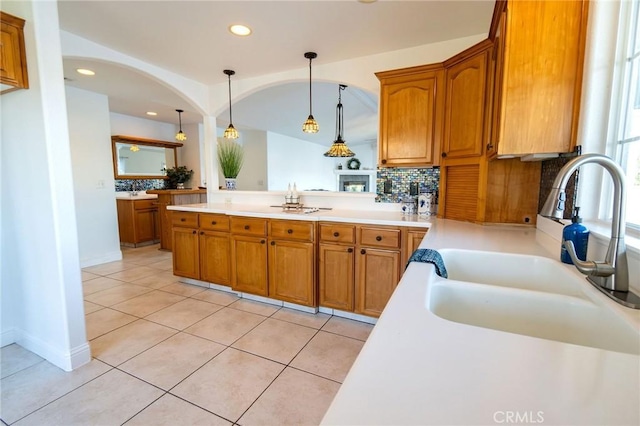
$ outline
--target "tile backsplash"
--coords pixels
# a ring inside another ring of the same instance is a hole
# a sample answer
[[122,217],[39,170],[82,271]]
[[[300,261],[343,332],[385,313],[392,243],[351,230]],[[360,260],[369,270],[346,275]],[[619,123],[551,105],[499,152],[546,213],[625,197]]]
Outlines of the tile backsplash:
[[[136,180],[136,191],[144,191],[154,189],[163,189],[165,181],[164,179],[146,179],[142,180]],[[115,188],[117,192],[128,191],[133,191],[133,186],[134,180],[128,179],[115,179]]]
[[[560,170],[574,155],[566,155],[554,159],[542,161],[539,197],[538,211],[541,210],[553,186],[554,181]],[[566,197],[564,215],[564,219],[570,219],[575,205],[575,198],[577,190],[579,172],[579,168],[569,180],[566,187]]]
[[[440,172],[440,168],[379,168],[377,171],[377,193],[376,202],[392,203],[396,203],[400,202],[403,196],[410,194],[410,187],[411,183],[418,183],[418,192],[422,193],[426,192],[437,193],[439,184]],[[385,181],[388,188],[390,182],[390,193],[385,193]]]

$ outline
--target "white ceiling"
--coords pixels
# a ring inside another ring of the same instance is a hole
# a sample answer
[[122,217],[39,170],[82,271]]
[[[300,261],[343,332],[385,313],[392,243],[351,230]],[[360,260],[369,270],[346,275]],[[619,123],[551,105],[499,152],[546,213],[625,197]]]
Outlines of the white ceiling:
[[[301,68],[309,64],[302,54],[307,51],[319,52],[313,64],[328,63],[487,32],[495,0],[456,1],[379,1],[367,4],[352,0],[288,1],[137,1],[59,0],[58,5],[61,29],[206,84],[213,84],[227,81],[222,69],[241,70],[243,78]],[[65,75],[69,85],[108,95],[111,111],[166,122],[177,123],[176,108],[184,109],[183,123],[201,122],[201,116],[193,111],[180,97],[163,86],[133,71],[109,64],[73,59],[64,59]],[[276,86],[254,94],[233,105],[234,125],[271,131],[328,145],[333,139],[337,98],[337,84],[314,83],[314,114],[322,129],[321,135],[302,135],[301,126],[308,113],[308,86],[299,83]],[[346,140],[357,142],[377,138],[377,96],[349,87],[343,94]],[[227,29],[232,23],[244,23],[253,29],[252,36],[241,38],[230,34]],[[77,67],[89,67],[97,72],[95,77],[85,77],[74,72]],[[159,113],[155,118],[144,115],[149,109]],[[227,111],[219,117],[222,122],[228,119]]]

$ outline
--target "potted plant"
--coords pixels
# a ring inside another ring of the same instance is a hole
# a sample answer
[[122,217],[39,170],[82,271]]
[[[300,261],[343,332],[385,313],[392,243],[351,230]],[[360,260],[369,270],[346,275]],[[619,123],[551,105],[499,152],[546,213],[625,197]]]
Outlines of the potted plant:
[[165,189],[184,189],[184,184],[190,180],[194,173],[194,171],[189,169],[185,166],[178,166],[170,168],[163,168],[162,170],[165,174],[167,178],[165,181]]
[[236,190],[236,179],[243,165],[244,152],[242,146],[235,142],[227,140],[223,140],[218,143],[217,153],[220,166],[225,179],[226,190]]

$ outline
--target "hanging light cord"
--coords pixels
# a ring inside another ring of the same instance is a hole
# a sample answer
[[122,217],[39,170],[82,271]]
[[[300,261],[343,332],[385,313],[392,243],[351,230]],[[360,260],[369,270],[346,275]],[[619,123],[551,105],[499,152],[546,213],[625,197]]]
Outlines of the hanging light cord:
[[179,112],[179,132],[182,133],[181,122],[181,112]]
[[345,90],[347,86],[340,84],[339,87],[339,93],[338,104],[336,110],[336,134],[337,132],[336,141],[338,142],[342,142],[343,124],[343,114],[342,112],[343,106],[341,102],[341,91]]
[[231,74],[228,74],[228,83],[229,101],[229,108],[230,124],[232,124],[232,114],[231,95]]
[[312,115],[312,58],[309,58],[309,107],[310,115]]

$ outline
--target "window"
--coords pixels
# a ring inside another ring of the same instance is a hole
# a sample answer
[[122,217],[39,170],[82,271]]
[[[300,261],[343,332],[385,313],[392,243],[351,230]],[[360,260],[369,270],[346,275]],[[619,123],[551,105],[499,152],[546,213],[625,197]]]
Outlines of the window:
[[620,74],[623,80],[619,97],[612,101],[618,103],[617,143],[616,156],[622,168],[626,171],[627,193],[627,224],[636,227],[640,227],[640,74],[640,33],[639,28],[640,0],[633,0],[627,4],[628,9],[623,11],[621,22],[624,33],[618,40],[625,52],[625,60]]

